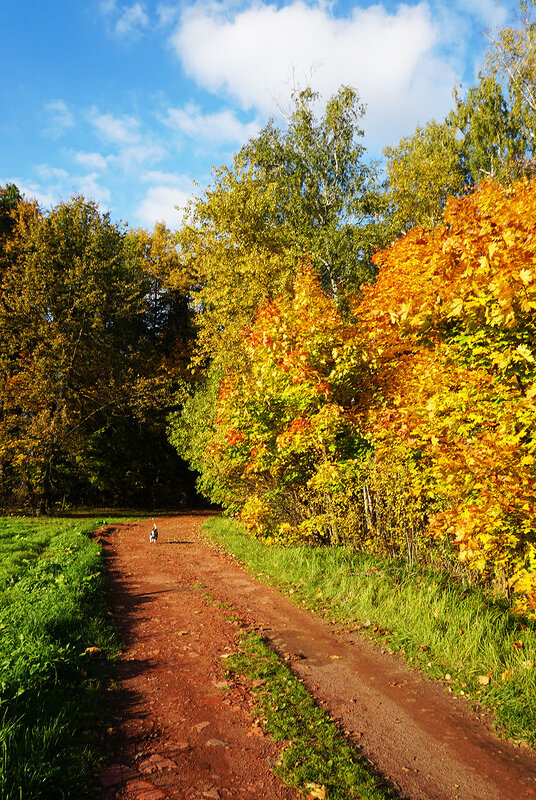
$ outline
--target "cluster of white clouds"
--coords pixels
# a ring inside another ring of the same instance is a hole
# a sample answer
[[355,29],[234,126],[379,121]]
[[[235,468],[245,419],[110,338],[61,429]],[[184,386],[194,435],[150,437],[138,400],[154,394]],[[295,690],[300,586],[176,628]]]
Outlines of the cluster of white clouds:
[[[260,0],[209,0],[189,3],[168,2],[149,7],[146,2],[122,3],[117,0],[101,0],[99,8],[110,36],[135,41],[150,31],[159,33],[161,47],[172,51],[177,63],[177,80],[181,70],[221,107],[203,110],[198,101],[152,113],[152,119],[118,115],[94,108],[80,112],[98,144],[72,154],[73,163],[88,171],[80,175],[48,175],[59,184],[68,184],[98,200],[109,202],[111,195],[103,180],[111,186],[113,175],[136,173],[138,181],[147,188],[135,212],[136,222],[151,226],[158,218],[177,225],[179,218],[174,206],[184,205],[191,192],[191,179],[168,171],[170,161],[187,143],[191,153],[203,148],[216,154],[238,147],[258,131],[270,114],[287,105],[292,91],[310,83],[325,99],[342,84],[356,87],[368,110],[364,122],[367,146],[373,153],[411,133],[417,124],[443,116],[451,106],[452,87],[474,68],[474,44],[467,40],[466,30],[503,24],[506,11],[492,0],[426,0],[387,7],[381,3],[362,5],[346,2],[346,12],[322,0],[294,0],[277,4]],[[46,104],[48,136],[59,137],[76,124],[76,114],[60,99]]]
[[[72,164],[71,169],[40,164],[35,170],[35,179],[31,181],[15,180],[22,192],[29,197],[36,198],[43,207],[51,207],[60,199],[66,199],[76,193],[104,204],[113,204],[113,192],[107,187],[118,182],[135,182],[137,188],[145,187],[143,196],[134,210],[133,223],[152,227],[156,221],[164,220],[171,226],[177,226],[183,213],[176,208],[184,208],[193,192],[193,180],[186,176],[153,168],[168,156],[164,142],[155,137],[153,129],[145,128],[142,120],[131,115],[118,116],[94,107],[84,110],[71,109],[62,99],[45,104],[47,120],[44,130],[47,136],[57,139],[71,128],[84,128],[89,140],[98,146],[96,150],[73,150],[66,147],[63,151],[63,162]],[[196,120],[196,110],[192,107],[184,118],[173,116],[181,110],[170,108],[161,123],[166,130],[173,129],[184,135],[195,138],[203,135]],[[229,126],[228,138],[232,138],[232,121],[224,113],[218,122]],[[243,131],[237,128],[234,141],[240,138]]]
[[225,109],[219,112],[203,113],[198,105],[191,103],[182,108],[169,108],[165,122],[169,127],[178,131],[194,141],[219,144],[234,144],[246,142],[252,136],[262,127],[262,121],[258,118],[251,122],[242,122],[231,109]]
[[353,5],[343,14],[335,14],[328,3],[295,1],[281,5],[257,2],[239,6],[225,2],[194,5],[183,9],[180,21],[170,36],[170,43],[187,74],[206,90],[245,110],[266,116],[273,111],[275,101],[285,105],[292,90],[310,82],[325,98],[343,84],[356,87],[367,108],[366,122],[367,140],[374,150],[397,140],[414,129],[416,124],[445,114],[450,105],[453,86],[462,79],[472,42],[467,42],[467,32],[475,27],[492,27],[503,22],[506,12],[492,0],[455,0],[449,4],[431,0],[423,0],[415,4],[401,3],[393,9],[381,4]]

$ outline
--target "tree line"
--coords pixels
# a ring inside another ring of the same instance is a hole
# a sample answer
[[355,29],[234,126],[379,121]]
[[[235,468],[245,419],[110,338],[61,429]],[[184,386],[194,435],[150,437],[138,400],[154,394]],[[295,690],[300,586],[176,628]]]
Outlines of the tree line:
[[443,121],[432,121],[386,151],[381,171],[368,160],[362,144],[364,109],[355,90],[343,86],[319,113],[314,91],[296,92],[284,128],[270,124],[236,154],[232,164],[215,171],[212,184],[190,206],[190,217],[176,236],[182,265],[191,274],[198,329],[195,358],[203,379],[182,389],[182,410],[171,417],[171,441],[200,473],[200,490],[240,519],[251,533],[272,542],[341,543],[439,567],[469,580],[478,578],[515,597],[519,611],[536,611],[535,450],[536,340],[534,282],[535,31],[531,5],[522,5],[520,27],[502,29],[493,37],[477,84],[465,93],[454,91],[454,107]]
[[22,199],[16,187],[8,184],[0,193],[0,499],[3,504],[28,505],[36,512],[46,512],[56,504],[177,504],[188,472],[166,439],[166,414],[173,405],[177,379],[185,372],[193,329],[185,291],[164,286],[166,275],[177,267],[178,259],[169,231],[159,224],[152,233],[130,231],[115,223],[92,202],[76,197],[44,214],[35,203]]
[[532,258],[534,141],[536,120],[533,5],[522,3],[520,25],[495,33],[476,85],[466,92],[455,91],[452,112],[385,150],[383,165],[372,164],[363,145],[364,107],[355,88],[342,86],[323,106],[312,88],[295,91],[281,127],[271,121],[242,147],[229,164],[214,170],[211,184],[189,204],[182,227],[173,234],[160,224],[152,232],[125,229],[81,197],[44,213],[9,185],[0,194],[0,428],[0,489],[4,503],[15,498],[45,511],[55,502],[173,502],[185,481],[183,458],[198,472],[201,493],[239,517],[255,535],[287,541],[328,542],[350,541],[359,546],[466,571],[518,592],[520,607],[530,610],[534,601],[533,456],[534,319]]

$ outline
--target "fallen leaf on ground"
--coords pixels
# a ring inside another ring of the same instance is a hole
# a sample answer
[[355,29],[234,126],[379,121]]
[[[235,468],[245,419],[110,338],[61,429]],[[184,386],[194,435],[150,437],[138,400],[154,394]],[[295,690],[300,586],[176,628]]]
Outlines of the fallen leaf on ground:
[[87,655],[90,657],[94,657],[99,656],[102,652],[101,648],[95,646],[91,646],[86,648],[83,654],[83,655]]
[[325,800],[327,793],[326,786],[315,783],[306,783],[305,787],[307,791],[307,796],[308,800]]
[[491,675],[480,675],[477,680],[480,685],[485,686],[489,684],[491,679]]

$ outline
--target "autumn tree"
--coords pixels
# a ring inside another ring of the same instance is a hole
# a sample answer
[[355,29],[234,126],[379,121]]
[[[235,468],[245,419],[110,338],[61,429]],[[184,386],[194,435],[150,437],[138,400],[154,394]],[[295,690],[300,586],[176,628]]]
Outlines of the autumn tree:
[[21,202],[22,197],[17,186],[13,184],[7,184],[0,188],[0,237],[6,237],[13,229],[15,222],[13,214],[17,206]]
[[206,370],[193,395],[186,387],[182,414],[173,417],[172,439],[202,472],[203,488],[216,498],[216,477],[207,470],[204,449],[214,421],[214,400],[226,375],[250,369],[243,331],[252,327],[259,309],[269,303],[292,299],[296,274],[306,264],[318,278],[323,291],[342,308],[350,295],[374,275],[370,256],[379,230],[373,226],[376,196],[373,190],[373,171],[364,161],[361,124],[364,110],[355,91],[343,86],[327,103],[322,113],[318,112],[319,96],[310,89],[295,93],[283,127],[277,127],[272,120],[235,155],[232,165],[215,170],[213,184],[192,202],[184,225],[177,235],[182,269],[191,282],[198,334],[196,367]]
[[418,228],[377,256],[381,276],[374,287],[366,290],[358,318],[370,360],[374,363],[374,401],[364,412],[363,428],[369,435],[379,461],[398,451],[414,469],[413,494],[428,498],[429,536],[455,542],[462,563],[518,593],[517,608],[533,613],[536,609],[536,556],[534,531],[536,443],[536,347],[536,303],[534,272],[534,220],[536,216],[536,183],[525,179],[505,187],[496,181],[484,182],[476,192],[448,201],[442,224],[427,233]]
[[13,244],[11,240],[14,229],[16,226],[16,218],[18,214],[18,208],[22,201],[22,197],[17,187],[13,184],[8,184],[0,188],[0,283],[5,270],[9,267],[9,251]]
[[202,492],[241,519],[253,534],[271,539],[336,542],[353,537],[360,525],[360,457],[367,447],[356,426],[352,410],[358,382],[365,379],[367,371],[351,334],[351,328],[341,315],[333,298],[328,297],[310,268],[299,269],[291,296],[278,298],[260,309],[252,326],[243,331],[244,362],[240,368],[227,371],[220,380],[208,382],[194,404],[187,401],[182,416],[189,424],[175,427],[172,439],[200,472]]
[[507,183],[534,172],[536,105],[534,89],[536,73],[534,6],[533,2],[520,2],[521,18],[518,27],[504,27],[487,35],[490,42],[486,58],[475,85],[466,90],[459,87],[454,88],[454,107],[444,120],[417,127],[413,135],[405,138],[398,145],[384,149],[387,176],[384,198],[389,206],[384,224],[392,239],[415,227],[431,228],[440,221],[447,197],[460,194],[491,176]]
[[320,277],[324,287],[334,298],[352,291],[373,275],[370,258],[372,248],[370,222],[373,204],[369,191],[370,171],[364,163],[360,124],[364,111],[355,90],[344,87],[328,101],[322,116],[316,114],[319,97],[309,89],[294,94],[293,106],[282,129],[271,122],[235,155],[231,166],[215,169],[213,184],[190,205],[186,221],[177,236],[182,268],[190,276],[198,315],[200,353],[207,358],[229,360],[240,357],[240,332],[243,326],[251,324],[258,306],[282,294],[290,294],[298,265],[306,259]]
[[460,145],[451,126],[432,121],[423,127],[417,127],[414,134],[401,140],[397,146],[385,148],[384,153],[386,160],[387,184],[386,200],[388,204],[384,224],[392,241],[417,226],[431,228],[440,221],[447,197],[462,192],[466,179],[461,163]]
[[[161,407],[160,440],[165,443],[165,411],[172,393],[168,375],[158,371],[151,303],[151,277],[139,250],[126,235],[125,229],[111,221],[95,204],[78,197],[43,215],[35,205],[20,204],[10,241],[9,267],[4,276],[0,309],[0,359],[3,376],[0,424],[2,428],[1,464],[4,498],[16,493],[23,499],[29,498],[36,508],[47,509],[53,500],[66,496],[87,501],[116,489],[136,486],[140,494],[143,468],[141,442],[146,440],[152,414]],[[163,319],[159,319],[158,346],[165,337]],[[166,457],[152,455],[162,465]]]

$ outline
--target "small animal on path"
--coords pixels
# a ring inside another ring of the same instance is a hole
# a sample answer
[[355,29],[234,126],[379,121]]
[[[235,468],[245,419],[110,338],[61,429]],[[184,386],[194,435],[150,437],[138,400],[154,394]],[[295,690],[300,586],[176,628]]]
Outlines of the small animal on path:
[[150,543],[156,543],[158,539],[158,532],[157,528],[156,523],[153,523],[153,527],[151,531],[150,532]]

